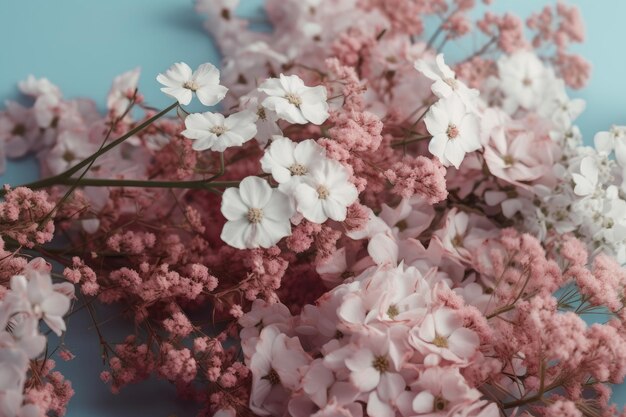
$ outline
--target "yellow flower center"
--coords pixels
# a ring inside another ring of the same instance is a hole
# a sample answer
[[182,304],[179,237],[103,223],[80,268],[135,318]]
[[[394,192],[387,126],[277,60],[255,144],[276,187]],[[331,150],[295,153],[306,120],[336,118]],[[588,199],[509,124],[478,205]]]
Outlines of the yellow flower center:
[[183,88],[188,89],[194,92],[198,90],[199,88],[199,86],[195,81],[191,80],[190,81],[186,81],[183,85]]
[[248,219],[250,223],[256,224],[260,222],[262,220],[263,216],[263,210],[258,208],[250,208],[248,211],[247,215],[247,219]]
[[432,343],[436,346],[440,348],[447,348],[448,346],[448,342],[447,338],[444,337],[439,335],[436,335]]
[[297,107],[298,107],[302,104],[302,100],[301,97],[293,93],[287,93],[285,96],[285,97],[289,103]]
[[292,175],[299,176],[305,175],[308,171],[306,167],[300,164],[296,163],[289,167],[289,169]]
[[324,186],[322,185],[318,187],[316,191],[317,191],[319,199],[325,200],[329,195],[330,193],[328,189]]
[[385,373],[389,368],[389,362],[387,358],[383,356],[376,356],[373,361],[372,365],[374,369],[375,369],[381,373]]

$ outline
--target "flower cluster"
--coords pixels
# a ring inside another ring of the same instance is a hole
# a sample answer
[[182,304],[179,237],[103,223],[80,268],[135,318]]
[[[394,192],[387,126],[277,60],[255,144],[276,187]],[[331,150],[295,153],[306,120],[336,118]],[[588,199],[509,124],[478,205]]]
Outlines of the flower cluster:
[[[45,338],[36,330],[39,318],[58,334],[75,285],[86,304],[116,304],[135,328],[121,343],[111,344],[98,332],[107,364],[100,377],[113,390],[154,377],[171,382],[182,397],[199,403],[199,416],[232,417],[242,415],[377,417],[616,416],[619,412],[610,402],[611,387],[626,376],[626,269],[626,182],[626,127],[617,126],[596,135],[593,147],[585,147],[575,121],[586,103],[569,97],[565,87],[581,88],[589,74],[589,65],[567,49],[585,37],[577,10],[560,3],[522,21],[514,15],[486,13],[473,21],[474,0],[266,0],[265,11],[273,30],[259,32],[236,13],[238,0],[198,0],[197,11],[208,15],[207,26],[223,52],[223,66],[175,64],[155,78],[174,103],[160,112],[147,105],[137,89],[138,69],[115,78],[103,115],[90,100],[64,100],[61,91],[47,80],[30,77],[19,86],[32,105],[9,104],[0,114],[0,154],[13,158],[32,152],[40,159],[43,178],[25,187],[4,187],[0,213],[0,361],[20,384],[0,387],[0,403],[11,417],[37,410],[61,415],[71,391],[48,357],[40,358]],[[485,42],[465,59],[453,63],[446,53],[447,42],[476,34]],[[65,284],[51,284],[49,271],[27,261],[35,253],[60,263]],[[20,343],[20,361],[3,361],[2,350]],[[196,99],[209,110],[191,114],[185,107]],[[429,34],[424,21],[441,18],[441,26]],[[600,322],[588,325],[583,316],[606,312]]]
[[0,371],[2,377],[0,383],[0,415],[10,417],[38,416],[51,411],[63,416],[67,404],[73,393],[71,386],[58,372],[50,372],[55,363],[44,354],[47,342],[46,337],[39,329],[39,323],[42,319],[51,331],[59,335],[66,329],[63,317],[68,311],[74,294],[74,288],[70,283],[53,284],[50,275],[50,266],[43,259],[39,258],[31,261],[23,270],[23,275],[16,275],[11,278],[10,287],[0,299]]

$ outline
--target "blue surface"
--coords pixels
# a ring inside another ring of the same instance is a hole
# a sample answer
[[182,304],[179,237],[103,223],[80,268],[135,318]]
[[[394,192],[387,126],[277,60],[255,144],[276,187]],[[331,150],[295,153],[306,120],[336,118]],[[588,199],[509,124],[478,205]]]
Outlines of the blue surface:
[[[154,77],[174,62],[184,61],[193,66],[207,61],[218,62],[219,54],[201,26],[203,19],[194,12],[191,0],[109,0],[100,2],[80,0],[6,0],[0,2],[0,37],[3,41],[0,51],[0,100],[17,98],[16,82],[31,74],[46,77],[61,87],[66,97],[91,97],[102,107],[113,77],[137,66],[143,68],[140,89],[150,104],[164,108],[171,100],[161,94]],[[581,7],[587,28],[587,43],[575,49],[593,63],[594,69],[588,88],[573,94],[587,100],[587,110],[578,120],[588,144],[596,131],[607,129],[612,124],[626,124],[626,78],[623,70],[626,60],[622,47],[626,34],[623,18],[626,14],[626,2],[622,0],[568,1]],[[193,415],[191,409],[176,402],[173,389],[162,381],[128,387],[118,396],[112,396],[98,378],[101,369],[97,338],[87,314],[77,314],[71,321],[65,344],[78,356],[74,361],[60,366],[72,382],[77,394],[70,404],[69,417],[130,417],[141,416],[160,417]],[[37,176],[32,159],[9,163],[8,173],[0,177],[0,183],[16,184],[32,180]],[[540,0],[496,0],[492,9],[497,12],[509,11],[524,16],[551,2]],[[109,340],[120,341],[125,333],[119,325],[109,324],[102,329]],[[467,43],[460,45],[452,43],[445,48],[446,55],[462,56],[471,51]],[[261,0],[242,0],[244,13],[255,14]],[[621,404],[626,403],[626,387],[619,387],[614,398]]]

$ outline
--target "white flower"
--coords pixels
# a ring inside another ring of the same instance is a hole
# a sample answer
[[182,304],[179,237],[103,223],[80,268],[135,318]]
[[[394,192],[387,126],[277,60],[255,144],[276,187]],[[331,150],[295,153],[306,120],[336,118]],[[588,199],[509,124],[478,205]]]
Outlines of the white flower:
[[301,78],[295,75],[287,76],[280,74],[280,78],[271,78],[262,83],[258,88],[258,90],[265,93],[269,96],[261,103],[266,108],[276,112],[279,117],[291,123],[298,124],[305,124],[309,122],[320,125],[329,117],[326,88],[322,86],[310,87],[306,86]]
[[194,92],[202,104],[209,106],[213,106],[222,100],[225,96],[228,89],[220,84],[220,73],[214,65],[207,63],[200,65],[197,70],[192,72],[191,68],[185,63],[180,62],[173,65],[163,74],[157,75],[157,81],[165,86],[161,90],[166,94],[174,98],[181,104],[186,105],[190,103]]
[[11,277],[11,291],[24,303],[28,303],[30,312],[37,318],[44,320],[50,329],[60,336],[65,329],[65,323],[62,317],[68,312],[70,305],[70,298],[66,295],[58,290],[63,289],[58,285],[53,285],[51,279],[50,275],[37,271],[30,271],[28,277],[20,275]]
[[45,95],[51,95],[60,98],[62,95],[59,87],[53,84],[46,78],[35,78],[32,74],[27,77],[27,79],[18,83],[18,86],[21,92],[25,94],[30,96],[37,97]]
[[242,111],[231,115],[227,117],[219,113],[208,112],[191,114],[186,117],[185,122],[186,130],[182,131],[182,135],[195,141],[192,146],[194,150],[200,151],[209,149],[215,151],[221,152],[229,147],[241,145],[254,137],[257,131],[255,123],[256,115],[248,111]]
[[615,155],[618,162],[622,167],[626,167],[626,126],[612,126],[610,131],[597,133],[594,138],[594,144],[597,151],[608,155],[613,151],[615,151]]
[[431,80],[435,81],[431,87],[432,92],[439,98],[446,98],[456,93],[467,107],[472,107],[478,95],[478,91],[469,88],[462,82],[456,79],[456,75],[452,69],[445,64],[443,54],[438,54],[434,62],[429,62],[423,59],[416,61],[414,65],[415,69]]
[[527,110],[535,108],[542,101],[546,89],[549,85],[549,73],[539,59],[534,53],[526,51],[519,51],[512,55],[502,57],[498,62],[499,79],[501,80],[500,87],[506,96],[503,106],[508,113],[512,114],[520,107]]
[[288,196],[277,190],[272,189],[267,182],[258,177],[250,176],[241,181],[239,188],[229,188],[224,192],[222,200],[221,211],[227,221],[221,233],[221,239],[231,246],[239,249],[263,247],[268,248],[273,246],[284,237],[291,234],[290,218],[294,214]]
[[257,127],[257,135],[254,137],[261,147],[264,147],[273,136],[282,136],[282,132],[277,122],[278,120],[276,113],[266,108],[261,105],[261,94],[257,92],[257,94],[252,94],[241,98],[240,101],[242,109],[251,111],[257,115],[256,123]]
[[311,169],[308,177],[295,188],[295,197],[298,211],[308,220],[315,223],[323,223],[329,218],[336,221],[344,221],[347,214],[347,207],[354,203],[358,197],[358,192],[355,186],[348,180],[349,174],[346,168],[337,161],[327,159],[323,159]]
[[440,100],[431,107],[425,118],[425,122],[428,132],[433,136],[429,144],[429,152],[439,158],[445,166],[453,165],[458,169],[466,153],[475,151],[481,148],[478,120],[474,114],[468,113],[464,104],[455,95],[448,98]]
[[138,83],[140,75],[140,68],[139,67],[115,77],[110,91],[107,97],[107,107],[117,118],[125,113],[130,105],[130,101],[135,93]]
[[570,99],[567,94],[564,81],[560,79],[557,79],[547,83],[546,88],[549,90],[543,92],[542,101],[538,107],[538,113],[543,116],[552,120],[559,129],[564,130],[569,128],[574,120],[583,112],[586,106],[585,100],[581,99]]
[[264,155],[261,160],[261,165],[264,172],[271,173],[273,178],[280,184],[279,189],[288,194],[292,194],[295,188],[308,174],[314,165],[318,163],[325,158],[325,149],[319,145],[312,139],[305,140],[301,142],[296,143],[287,138],[280,138],[274,140],[266,150]]
[[572,176],[575,183],[574,194],[581,196],[585,196],[593,194],[597,188],[598,184],[598,168],[593,158],[589,156],[582,159],[580,166],[580,174],[576,173],[572,173]]

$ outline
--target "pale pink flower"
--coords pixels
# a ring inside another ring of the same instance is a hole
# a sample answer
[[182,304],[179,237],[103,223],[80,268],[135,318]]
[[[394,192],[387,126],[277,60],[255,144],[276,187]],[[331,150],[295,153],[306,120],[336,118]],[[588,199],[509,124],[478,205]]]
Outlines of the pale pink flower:
[[[470,388],[465,380],[457,368],[448,368],[437,367],[425,369],[421,374],[416,384],[417,393],[412,402],[412,410],[417,416],[432,417],[440,417],[458,415],[467,415],[464,412],[475,403],[478,402],[481,395],[478,390]],[[487,402],[482,402],[482,406]]]
[[68,130],[61,133],[58,138],[55,146],[46,154],[45,163],[50,173],[54,175],[59,174],[63,172],[77,164],[94,153],[98,150],[98,146],[90,142],[85,132],[72,130]]
[[403,376],[399,373],[406,359],[406,350],[403,339],[405,332],[397,326],[394,331],[383,333],[375,332],[358,340],[358,344],[354,347],[354,351],[345,361],[345,365],[350,371],[350,381],[363,393],[369,393],[367,404],[367,411],[369,415],[382,416],[394,416],[393,402],[405,390],[406,384]]
[[435,212],[433,206],[427,203],[423,197],[415,196],[408,199],[402,199],[398,205],[394,208],[389,207],[387,204],[383,204],[380,216],[400,239],[412,238],[416,238],[425,230],[429,227],[435,216]]
[[484,153],[484,157],[491,173],[497,177],[520,186],[523,181],[532,181],[542,176],[547,170],[536,157],[534,147],[539,146],[531,133],[518,132],[517,134],[492,136],[492,140],[485,148]]
[[39,129],[35,120],[32,109],[27,108],[15,102],[9,101],[5,102],[6,108],[4,112],[0,112],[0,141],[4,142],[4,147],[7,158],[16,158],[21,157],[31,150],[40,134]]
[[303,372],[311,360],[302,348],[297,338],[289,338],[276,327],[271,325],[266,327],[261,331],[255,351],[250,360],[249,367],[253,377],[250,401],[250,409],[260,415],[280,415],[286,407],[288,398],[287,391],[297,390]]
[[471,330],[463,326],[463,321],[458,312],[445,308],[440,308],[425,317],[422,323],[417,327],[412,330],[409,340],[414,347],[425,354],[433,353],[447,360],[455,362],[464,362],[469,360],[475,353],[480,343],[478,335]]

